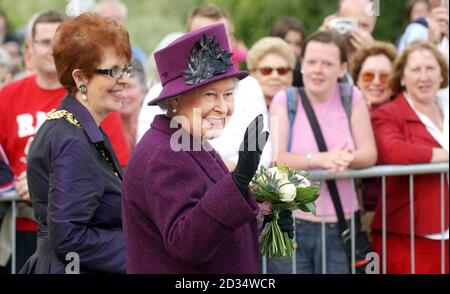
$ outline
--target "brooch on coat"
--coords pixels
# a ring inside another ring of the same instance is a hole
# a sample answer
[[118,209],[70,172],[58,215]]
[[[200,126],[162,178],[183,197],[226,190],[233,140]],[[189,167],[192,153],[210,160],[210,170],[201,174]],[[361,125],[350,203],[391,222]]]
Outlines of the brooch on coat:
[[81,128],[81,124],[79,122],[74,116],[72,113],[66,110],[53,110],[48,113],[47,112],[46,119],[48,120],[52,120],[64,118],[66,120],[71,124]]

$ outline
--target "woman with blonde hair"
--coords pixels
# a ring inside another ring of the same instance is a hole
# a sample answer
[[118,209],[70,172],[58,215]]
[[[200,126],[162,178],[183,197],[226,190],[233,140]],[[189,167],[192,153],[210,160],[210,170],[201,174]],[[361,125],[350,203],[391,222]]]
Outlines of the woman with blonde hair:
[[291,85],[293,80],[293,70],[295,66],[295,56],[290,47],[284,40],[278,37],[264,37],[256,42],[251,48],[248,53],[247,60],[247,65],[251,75],[258,81],[262,88],[267,106],[269,107],[273,97],[281,90],[285,89]]

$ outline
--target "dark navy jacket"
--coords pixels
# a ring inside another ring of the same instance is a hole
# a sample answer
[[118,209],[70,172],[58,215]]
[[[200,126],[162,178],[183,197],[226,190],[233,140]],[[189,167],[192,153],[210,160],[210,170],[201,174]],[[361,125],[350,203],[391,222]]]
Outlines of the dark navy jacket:
[[[72,252],[78,254],[81,273],[105,272],[112,273],[125,273],[125,253],[121,217],[121,170],[106,134],[98,127],[87,109],[73,97],[66,96],[58,109],[64,109],[72,113],[82,126],[77,126],[64,118],[46,121],[38,131],[29,151],[27,162],[27,174],[29,189],[38,225],[38,239],[37,250],[24,267],[21,273],[65,273],[68,262],[74,261]],[[94,145],[104,143],[109,150],[118,169],[118,176]]]
[[13,174],[11,170],[7,164],[0,158],[0,191],[3,186],[5,186],[13,181]]

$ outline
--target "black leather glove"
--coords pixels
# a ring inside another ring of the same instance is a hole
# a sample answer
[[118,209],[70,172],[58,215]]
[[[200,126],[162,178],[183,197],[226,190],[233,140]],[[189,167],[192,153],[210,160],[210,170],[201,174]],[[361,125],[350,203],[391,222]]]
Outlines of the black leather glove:
[[238,162],[235,169],[232,173],[232,177],[235,184],[243,195],[246,193],[248,186],[255,174],[259,164],[262,151],[269,137],[269,133],[262,131],[264,127],[263,115],[261,114],[252,121],[247,128],[242,142],[240,146]]
[[[295,227],[294,226],[294,221],[292,217],[292,211],[287,209],[286,210],[282,210],[279,214],[279,218],[277,222],[279,226],[281,231],[287,233],[290,239],[293,239]],[[273,219],[273,213],[264,216],[264,218],[263,225],[264,225],[269,222]]]

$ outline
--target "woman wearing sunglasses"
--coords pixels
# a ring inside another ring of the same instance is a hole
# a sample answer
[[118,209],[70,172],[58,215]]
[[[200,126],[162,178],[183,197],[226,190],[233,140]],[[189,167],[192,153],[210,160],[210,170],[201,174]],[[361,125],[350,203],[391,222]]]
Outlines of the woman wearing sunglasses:
[[27,174],[29,189],[38,226],[37,250],[30,258],[22,269],[21,273],[125,273],[125,253],[121,214],[121,168],[107,136],[99,126],[102,121],[109,113],[120,110],[122,103],[122,92],[126,85],[123,75],[133,76],[134,70],[128,65],[131,55],[128,32],[114,21],[86,13],[72,19],[64,21],[57,30],[54,40],[53,53],[59,80],[69,92],[57,109],[47,114],[46,120],[38,131],[29,151],[27,165]]
[[[363,47],[356,51],[352,57],[351,64],[351,72],[353,80],[356,81],[358,88],[362,91],[362,96],[371,111],[389,101],[392,96],[392,91],[388,84],[388,78],[391,73],[394,61],[397,56],[397,51],[392,44],[385,42],[375,41],[370,47]],[[370,225],[374,215],[374,211],[378,202],[381,197],[381,178],[367,178],[361,179],[361,185],[363,200],[364,214],[362,219],[364,229],[370,232]]]
[[391,73],[393,63],[397,55],[397,51],[393,45],[389,43],[376,41],[369,47],[364,47],[355,52],[352,57],[351,66],[351,72],[353,80],[356,81],[358,87],[361,91],[364,99],[370,110],[386,102],[390,99],[392,92],[388,85],[388,78]]
[[290,86],[293,81],[293,69],[295,66],[295,56],[288,43],[277,37],[264,37],[255,43],[249,51],[247,58],[247,65],[252,76],[258,81],[262,88],[266,103],[268,107],[276,93]]

